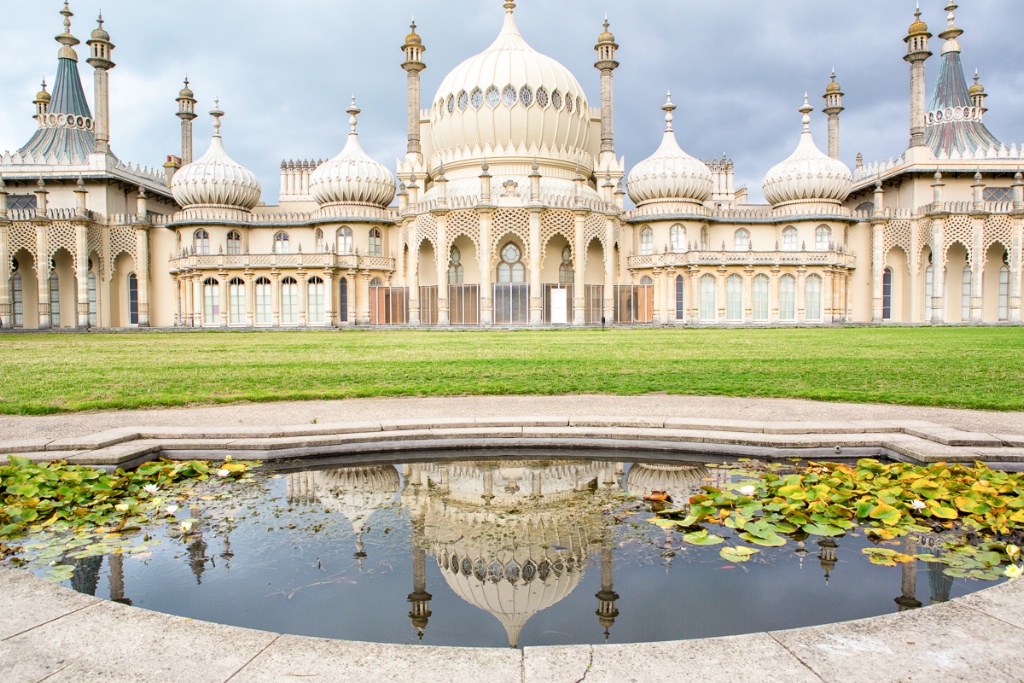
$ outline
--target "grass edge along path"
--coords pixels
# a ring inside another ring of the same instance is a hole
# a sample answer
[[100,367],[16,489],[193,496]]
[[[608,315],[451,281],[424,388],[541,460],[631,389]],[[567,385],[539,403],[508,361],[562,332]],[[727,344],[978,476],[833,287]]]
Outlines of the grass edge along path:
[[0,335],[0,414],[23,415],[229,403],[358,398],[488,395],[653,394],[744,396],[1014,411],[1024,410],[1024,329],[994,328],[654,329],[467,331],[402,330],[341,332],[175,332]]

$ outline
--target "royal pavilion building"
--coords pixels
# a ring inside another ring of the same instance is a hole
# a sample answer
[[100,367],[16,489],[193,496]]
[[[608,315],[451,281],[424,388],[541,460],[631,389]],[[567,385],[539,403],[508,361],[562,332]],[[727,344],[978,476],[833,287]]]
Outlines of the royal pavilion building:
[[[1024,222],[1024,148],[1004,144],[985,127],[986,91],[977,77],[969,87],[963,70],[955,3],[950,2],[937,46],[919,10],[905,37],[909,70],[909,146],[893,160],[849,168],[838,159],[843,92],[834,75],[823,93],[829,138],[824,152],[810,135],[812,104],[795,92],[792,127],[777,133],[792,137],[793,153],[766,172],[763,205],[749,204],[745,188],[735,188],[733,163],[725,158],[705,162],[686,153],[687,134],[672,127],[676,103],[666,97],[661,143],[657,143],[659,112],[650,112],[650,129],[630,132],[649,137],[654,154],[630,167],[616,154],[613,83],[618,46],[607,22],[596,43],[598,79],[580,80],[564,66],[532,48],[516,27],[516,3],[507,1],[497,38],[484,51],[453,67],[429,101],[420,92],[426,45],[414,26],[402,46],[408,93],[406,154],[393,170],[366,155],[360,142],[356,99],[347,111],[350,132],[329,161],[286,161],[280,165],[280,203],[268,207],[255,174],[230,158],[231,125],[215,102],[213,136],[205,153],[193,159],[193,122],[200,114],[188,81],[177,97],[182,149],[157,171],[119,160],[111,149],[109,94],[114,45],[101,20],[85,45],[95,84],[91,107],[83,87],[71,11],[65,2],[56,77],[33,101],[38,129],[22,148],[0,156],[0,320],[5,328],[270,328],[386,325],[465,326],[642,324],[707,326],[828,325],[851,323],[1020,324]],[[929,101],[927,64],[939,53]]]

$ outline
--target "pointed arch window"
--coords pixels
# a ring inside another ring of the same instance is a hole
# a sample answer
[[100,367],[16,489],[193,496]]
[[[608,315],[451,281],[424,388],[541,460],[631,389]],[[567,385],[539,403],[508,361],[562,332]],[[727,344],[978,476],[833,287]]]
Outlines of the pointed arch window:
[[459,285],[464,284],[464,268],[461,262],[461,252],[457,247],[453,246],[450,254],[450,258],[448,274],[448,285]]
[[[203,324],[206,326],[212,326],[219,325],[220,317],[220,286],[219,281],[214,278],[209,278],[203,281]],[[134,274],[129,278],[134,277]]]
[[782,251],[796,251],[798,248],[798,233],[795,227],[790,226],[784,229],[782,237]]
[[486,95],[486,101],[489,108],[494,108],[501,102],[501,95],[499,89],[493,85],[488,88]]
[[676,320],[680,321],[685,320],[685,279],[682,275],[678,275],[675,280],[675,302],[676,310],[675,312]]
[[715,275],[706,274],[700,278],[700,320],[703,322],[715,322],[717,318],[716,287]]
[[350,227],[344,226],[337,231],[337,253],[341,255],[348,255],[352,254],[353,248],[353,233]]
[[574,284],[574,272],[571,247],[567,246],[562,251],[562,261],[559,266],[559,284]]
[[502,97],[504,104],[509,107],[515,106],[518,100],[518,94],[516,90],[513,86],[509,85],[503,89]]
[[891,320],[892,316],[893,273],[891,268],[886,267],[883,272],[883,284],[882,318],[885,322]]
[[290,276],[283,279],[281,283],[281,294],[280,298],[281,314],[281,323],[285,325],[298,325],[298,284],[296,280]]
[[736,273],[728,277],[726,281],[726,316],[728,321],[733,322],[739,322],[743,320],[743,288],[742,277]]
[[60,313],[60,296],[59,279],[57,273],[53,272],[48,278],[50,313],[50,325],[53,329],[59,327],[61,322]]
[[1004,321],[1008,320],[1009,269],[1005,266],[1001,266],[999,272],[998,314],[998,321]]
[[762,273],[754,277],[753,284],[753,318],[755,322],[765,322],[769,321],[769,289],[770,281],[768,277]]
[[525,267],[521,261],[521,252],[518,246],[513,243],[508,243],[501,249],[501,256],[502,262],[498,265],[497,279],[498,283],[521,283],[525,282]]
[[128,277],[128,292],[129,314],[129,323],[134,326],[139,325],[139,302],[138,279],[136,273],[131,273]]
[[271,325],[273,320],[272,315],[272,285],[270,280],[264,276],[255,281],[256,307],[256,325]]
[[246,309],[245,300],[245,283],[243,279],[239,278],[230,279],[228,292],[229,296],[229,324],[236,326],[245,325],[245,320]]
[[210,252],[210,237],[208,232],[203,229],[197,229],[193,235],[193,253],[197,255],[208,255]]
[[781,322],[795,322],[796,318],[796,279],[791,275],[783,275],[779,281],[779,313]]
[[649,226],[645,226],[641,229],[640,236],[640,255],[649,255],[653,254],[653,231]]
[[687,251],[686,236],[685,227],[679,224],[671,226],[670,233],[671,248],[673,253],[682,253]]
[[307,284],[307,298],[308,320],[308,324],[321,325],[325,323],[325,285],[323,279],[317,276],[308,279]]
[[734,242],[736,251],[748,251],[750,248],[750,233],[748,230],[741,228],[735,232]]
[[278,231],[274,237],[274,253],[281,254],[286,254],[290,253],[290,237],[288,233],[283,231]]
[[822,278],[816,274],[812,274],[807,277],[805,285],[805,316],[808,321],[819,322],[823,320],[822,295]]
[[226,251],[227,255],[240,255],[242,252],[242,242],[240,232],[233,230],[227,234],[227,249]]
[[368,256],[380,257],[382,254],[382,232],[377,228],[372,228],[369,233],[368,250]]
[[832,239],[831,230],[828,226],[822,225],[817,227],[815,233],[815,247],[817,251],[827,251],[830,249]]
[[339,303],[338,307],[339,313],[339,320],[343,323],[347,323],[349,318],[348,307],[349,309],[348,298],[348,278],[342,277],[339,284]]

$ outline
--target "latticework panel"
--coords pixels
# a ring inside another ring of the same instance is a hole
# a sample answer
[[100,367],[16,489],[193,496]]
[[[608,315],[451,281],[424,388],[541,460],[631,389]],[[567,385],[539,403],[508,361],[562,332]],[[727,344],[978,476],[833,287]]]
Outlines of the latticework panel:
[[555,235],[561,235],[568,243],[574,262],[576,259],[574,239],[575,233],[575,217],[572,212],[564,210],[548,210],[543,213],[541,217],[540,243],[541,247],[541,259],[542,267],[547,257],[547,246]]
[[501,246],[510,233],[517,236],[523,244],[524,250],[523,258],[527,262],[531,259],[529,232],[529,213],[523,209],[500,209],[495,212],[492,237],[492,254],[498,254]]
[[969,216],[952,216],[946,220],[943,232],[943,241],[941,257],[942,264],[944,265],[949,248],[956,243],[960,243],[966,251],[968,262],[972,261],[973,229],[973,219]]
[[415,244],[411,245],[413,251],[417,251],[424,240],[429,241],[436,251],[439,247],[438,243],[437,224],[436,218],[432,215],[428,214],[420,215],[416,220],[415,235]]
[[95,226],[88,227],[87,245],[88,251],[90,256],[95,253],[100,262],[96,264],[101,281],[107,271],[106,262],[102,246],[102,228]]
[[458,238],[464,236],[472,241],[477,252],[478,260],[480,256],[480,217],[475,211],[455,211],[447,216],[446,233],[447,238],[446,253],[450,253],[452,246]]
[[928,265],[924,257],[924,250],[927,248],[931,254],[934,254],[933,237],[933,228],[931,219],[923,219],[918,222],[918,251],[916,255],[917,265],[919,271]]
[[70,223],[60,222],[55,222],[49,226],[47,230],[48,260],[51,260],[56,252],[60,249],[66,250],[72,258],[73,265],[77,270],[78,260],[75,229]]
[[891,221],[884,226],[883,237],[883,246],[882,250],[883,258],[883,264],[886,264],[889,252],[895,247],[901,248],[908,257],[908,266],[911,254],[911,225],[909,221]]
[[1007,252],[1011,251],[1013,231],[1012,219],[1008,216],[998,215],[1000,216],[990,216],[984,225],[983,234],[982,265],[984,265],[989,249],[992,245],[997,243],[1001,245]]
[[[121,253],[125,253],[132,257],[132,259],[138,264],[137,247],[137,239],[135,229],[127,226],[115,226],[110,229],[110,263],[114,264]],[[113,267],[111,267],[107,274],[109,281],[113,276]]]
[[10,260],[8,264],[9,269],[13,269],[13,259],[19,251],[24,250],[31,254],[35,263],[38,264],[37,241],[37,234],[34,225],[27,223],[13,223],[10,227],[8,233],[8,253]]

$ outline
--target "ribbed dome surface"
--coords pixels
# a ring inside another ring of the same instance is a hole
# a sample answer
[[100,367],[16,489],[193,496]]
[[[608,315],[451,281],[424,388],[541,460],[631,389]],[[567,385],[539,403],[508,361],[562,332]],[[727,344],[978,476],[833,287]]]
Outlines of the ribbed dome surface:
[[627,178],[627,192],[632,201],[638,205],[659,200],[677,200],[702,203],[712,194],[713,184],[711,171],[705,163],[687,154],[679,145],[672,124],[672,112],[676,107],[670,101],[665,105],[667,126],[661,145],[653,155],[637,164]]
[[345,147],[339,155],[319,166],[310,176],[310,192],[322,206],[350,203],[369,204],[383,208],[389,206],[396,194],[396,181],[390,171],[382,164],[371,159],[362,149],[355,128],[355,117],[360,111],[353,106],[350,110],[352,127]]
[[853,180],[851,171],[845,164],[824,154],[815,144],[809,128],[811,110],[805,100],[804,117],[804,128],[799,144],[791,156],[770,170],[764,180],[763,189],[766,200],[774,206],[792,202],[810,201],[843,202],[849,195]]
[[511,8],[506,14],[502,31],[492,45],[480,54],[465,61],[447,75],[433,100],[432,133],[435,149],[450,159],[454,156],[478,156],[489,148],[525,145],[545,150],[555,157],[570,156],[586,148],[589,135],[589,107],[582,87],[570,71],[553,59],[537,52],[526,43],[516,25]]
[[200,207],[232,208],[248,211],[257,205],[261,196],[261,187],[255,174],[236,162],[228,155],[220,135],[219,116],[215,116],[215,131],[209,150],[198,160],[184,167],[175,174],[172,183],[172,191],[175,199],[183,208]]

